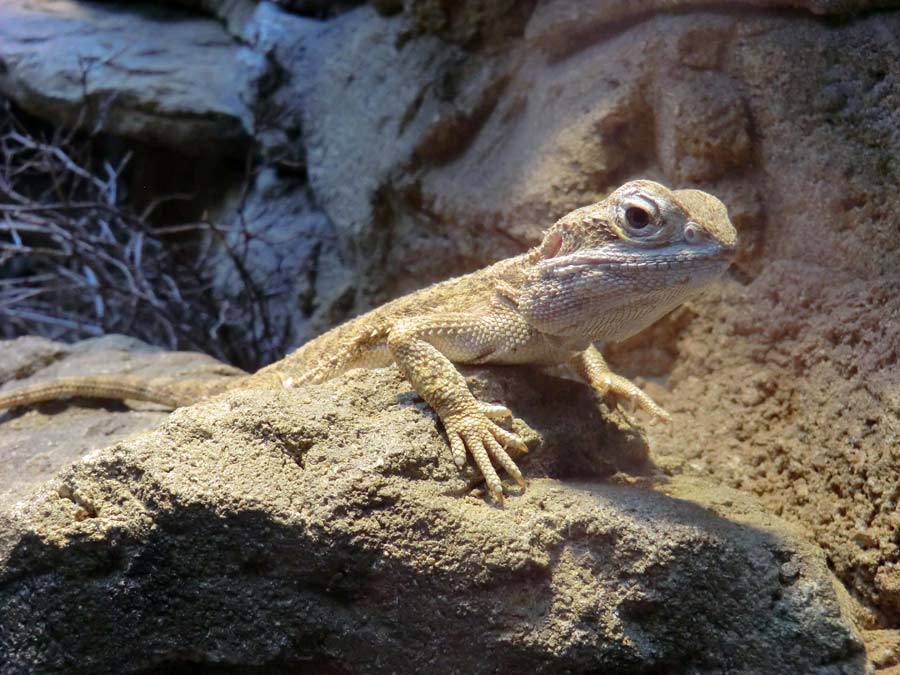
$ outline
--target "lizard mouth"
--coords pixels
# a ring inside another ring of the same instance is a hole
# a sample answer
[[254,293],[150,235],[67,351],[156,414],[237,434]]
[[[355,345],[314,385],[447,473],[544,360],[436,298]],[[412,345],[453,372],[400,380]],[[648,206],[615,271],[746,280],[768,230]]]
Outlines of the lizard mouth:
[[627,251],[604,249],[582,252],[546,261],[548,269],[558,273],[573,272],[583,268],[619,270],[648,271],[658,271],[719,268],[729,265],[733,257],[733,250],[719,245],[701,248],[673,247],[663,250],[631,250]]

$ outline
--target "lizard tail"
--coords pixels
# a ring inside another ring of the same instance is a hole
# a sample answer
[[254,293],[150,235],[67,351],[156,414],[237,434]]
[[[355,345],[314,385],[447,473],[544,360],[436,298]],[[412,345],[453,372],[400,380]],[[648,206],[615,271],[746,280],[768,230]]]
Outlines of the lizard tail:
[[175,408],[195,402],[198,398],[181,395],[171,388],[140,378],[117,376],[99,376],[97,377],[67,377],[28,386],[6,393],[0,393],[0,409],[13,408],[69,397],[78,397],[122,400],[126,399],[148,401]]

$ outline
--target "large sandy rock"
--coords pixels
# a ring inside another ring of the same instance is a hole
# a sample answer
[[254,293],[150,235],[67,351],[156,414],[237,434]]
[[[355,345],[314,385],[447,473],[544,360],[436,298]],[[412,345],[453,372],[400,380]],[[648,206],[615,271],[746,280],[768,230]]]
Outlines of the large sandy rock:
[[[243,114],[266,162],[308,177],[313,199],[323,210],[354,273],[349,281],[339,274],[335,306],[347,311],[522,250],[563,212],[599,198],[627,178],[639,176],[708,189],[725,200],[741,233],[743,247],[734,280],[611,355],[623,372],[666,380],[665,387],[649,386],[676,416],[672,432],[649,431],[655,459],[669,472],[705,476],[758,495],[767,508],[804,527],[825,550],[838,576],[867,608],[870,627],[900,627],[900,588],[898,396],[900,214],[900,60],[896,49],[900,13],[866,11],[896,3],[841,0],[749,2],[739,11],[715,11],[689,0],[639,3],[554,1],[530,3],[442,3],[431,1],[374,3],[323,22],[288,14],[272,3],[193,2],[225,18],[244,46],[239,59],[250,75],[229,75],[236,43],[217,23],[196,18],[146,24],[147,11],[86,3],[76,14],[73,3],[17,0],[0,8],[2,34],[0,87],[27,108],[60,122],[76,108],[75,55],[62,35],[99,17],[122,29],[110,40],[140,45],[148,25],[187,48],[197,35],[216,33],[203,57],[181,59],[182,70],[154,69],[155,52],[145,50],[133,77],[108,78],[117,101],[140,101],[140,114],[113,115],[110,130],[125,134],[147,121],[144,138],[204,137],[204,112],[152,117],[156,97],[191,95],[198,81],[215,101],[244,90],[250,111],[226,106],[224,139]],[[319,285],[297,283],[296,309],[318,303]],[[58,106],[30,84],[32,78],[67,93]],[[301,212],[281,197],[262,215]],[[104,55],[88,50],[100,73],[111,71]],[[307,186],[297,187],[297,207],[308,202]],[[220,111],[202,95],[203,111]],[[267,203],[262,189],[249,202]],[[837,21],[819,14],[850,14]],[[47,36],[32,28],[54,26]]]
[[[741,234],[742,248],[734,280],[623,349],[612,350],[616,366],[630,374],[672,379],[665,402],[676,411],[675,433],[654,443],[670,470],[709,475],[760,495],[770,508],[805,526],[825,548],[840,577],[871,610],[871,625],[900,626],[900,546],[897,516],[900,423],[896,363],[900,337],[897,296],[900,261],[900,136],[900,65],[896,49],[900,13],[880,12],[834,23],[803,12],[709,12],[685,3],[674,13],[615,15],[627,3],[539,3],[528,24],[497,42],[448,43],[407,16],[381,17],[364,7],[307,31],[301,42],[277,41],[272,55],[298,76],[278,96],[294,97],[303,114],[310,185],[350,251],[355,251],[362,303],[519,252],[567,210],[597,200],[628,177],[651,177],[675,186],[701,186],[724,199]],[[809,10],[820,13],[853,9],[850,3],[807,3]],[[713,439],[727,439],[724,453]]]
[[849,674],[866,672],[864,651],[822,554],[790,526],[763,512],[743,495],[694,480],[676,479],[659,485],[597,482],[621,463],[640,470],[639,438],[601,420],[584,386],[515,369],[469,370],[469,380],[481,397],[505,399],[528,424],[516,423],[534,447],[524,466],[531,485],[500,509],[465,491],[472,473],[459,474],[433,416],[393,369],[355,372],[335,383],[289,391],[246,390],[174,413],[159,429],[88,454],[4,514],[0,544],[0,673],[164,672],[168,669],[261,668],[261,672],[443,672],[792,673]]
[[[0,412],[0,509],[7,508],[37,484],[47,480],[60,469],[91,451],[105,447],[140,431],[156,427],[169,415],[168,409],[154,404],[133,402],[129,408],[119,402],[79,399],[45,403],[30,409]],[[125,336],[105,336],[71,345],[30,337],[0,342],[0,392],[61,377],[92,375],[132,375],[151,378],[169,378],[173,381],[201,382],[235,376],[239,371],[202,354],[183,352],[167,352]]]

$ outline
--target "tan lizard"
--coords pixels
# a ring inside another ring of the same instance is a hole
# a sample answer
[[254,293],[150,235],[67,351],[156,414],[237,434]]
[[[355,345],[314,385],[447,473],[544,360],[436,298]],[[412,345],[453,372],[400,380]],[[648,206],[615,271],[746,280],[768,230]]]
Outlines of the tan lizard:
[[477,401],[453,364],[529,364],[544,366],[566,364],[600,395],[627,399],[657,418],[668,420],[668,414],[632,382],[611,372],[594,342],[620,340],[635,334],[705,288],[726,270],[735,252],[737,235],[720,200],[700,190],[672,190],[651,181],[632,181],[622,186],[602,201],[573,211],[554,223],[535,249],[475,272],[427,287],[381,306],[314,339],[280,361],[246,377],[226,378],[220,383],[178,386],[134,378],[110,377],[70,378],[24,388],[0,397],[0,409],[68,396],[150,400],[174,407],[189,404],[226,390],[259,386],[289,387],[321,382],[356,367],[381,367],[397,363],[402,373],[442,420],[456,464],[463,467],[467,451],[472,455],[493,498],[502,503],[502,484],[491,459],[524,487],[524,478],[506,449],[527,450],[521,439],[495,422],[511,414],[507,408]]

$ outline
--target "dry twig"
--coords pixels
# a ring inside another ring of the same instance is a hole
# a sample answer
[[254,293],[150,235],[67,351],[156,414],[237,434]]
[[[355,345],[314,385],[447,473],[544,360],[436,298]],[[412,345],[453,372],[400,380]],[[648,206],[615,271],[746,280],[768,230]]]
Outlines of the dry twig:
[[[167,200],[186,198],[181,194],[158,198],[140,213],[129,207],[123,179],[131,154],[111,163],[93,149],[97,130],[80,135],[70,130],[52,129],[49,138],[39,138],[8,109],[0,112],[0,337],[10,338],[25,334],[37,334],[56,339],[71,340],[113,332],[124,333],[167,348],[199,350],[246,368],[255,368],[283,353],[285,333],[271,322],[264,293],[245,266],[240,248],[228,242],[241,241],[241,236],[225,237],[226,229],[210,222],[151,225],[153,210]],[[216,297],[210,282],[215,250],[224,251],[245,287],[241,295],[251,307],[236,307]],[[253,331],[244,326],[248,314],[261,329]],[[246,225],[238,218],[238,228]]]

